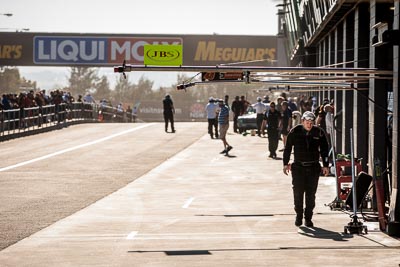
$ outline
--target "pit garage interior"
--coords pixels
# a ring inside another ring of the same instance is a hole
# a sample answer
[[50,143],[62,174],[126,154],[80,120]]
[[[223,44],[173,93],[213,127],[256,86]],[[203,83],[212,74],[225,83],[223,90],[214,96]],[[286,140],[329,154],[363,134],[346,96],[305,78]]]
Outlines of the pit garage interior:
[[[378,0],[364,1],[304,1],[298,6],[295,1],[288,0],[283,2],[281,12],[283,19],[282,35],[287,37],[287,48],[291,66],[346,68],[370,68],[379,71],[393,72],[388,75],[371,75],[368,80],[359,79],[364,75],[353,72],[352,90],[340,90],[322,87],[316,95],[320,102],[325,98],[334,99],[336,115],[341,112],[337,122],[338,131],[335,132],[336,150],[342,153],[347,154],[351,152],[351,143],[350,128],[354,134],[354,153],[356,158],[363,158],[362,168],[375,179],[382,179],[385,187],[384,196],[380,201],[385,202],[386,220],[380,229],[390,234],[399,236],[400,224],[399,161],[399,49],[400,0],[382,1]],[[343,74],[339,79],[346,79]]]

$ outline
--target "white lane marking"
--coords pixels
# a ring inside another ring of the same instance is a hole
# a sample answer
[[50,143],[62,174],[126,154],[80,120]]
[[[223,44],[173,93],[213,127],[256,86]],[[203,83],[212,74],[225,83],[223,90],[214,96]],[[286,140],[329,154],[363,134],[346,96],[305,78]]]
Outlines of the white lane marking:
[[39,161],[43,160],[65,153],[82,148],[88,146],[96,144],[128,133],[147,127],[154,124],[155,123],[149,123],[151,124],[147,124],[140,126],[124,131],[96,140],[83,144],[72,147],[62,150],[43,156],[33,159],[2,168],[0,168],[0,172],[6,171],[12,169],[26,165]]
[[213,163],[220,160],[221,158],[219,155],[218,157],[214,157],[211,161],[211,163]]
[[290,234],[298,234],[294,231],[287,231],[289,232],[261,233],[239,233],[241,232],[233,233],[181,233],[159,234],[145,234],[141,233],[141,235],[136,237],[135,240],[224,240],[241,239],[250,240],[248,239],[258,240],[256,239],[265,240],[269,239],[273,236],[285,234],[285,235]]
[[192,197],[188,199],[182,207],[183,208],[188,208],[191,204],[195,198],[193,197]]
[[131,240],[135,238],[134,237],[139,233],[137,231],[133,231],[130,233],[129,234],[126,238],[127,240]]

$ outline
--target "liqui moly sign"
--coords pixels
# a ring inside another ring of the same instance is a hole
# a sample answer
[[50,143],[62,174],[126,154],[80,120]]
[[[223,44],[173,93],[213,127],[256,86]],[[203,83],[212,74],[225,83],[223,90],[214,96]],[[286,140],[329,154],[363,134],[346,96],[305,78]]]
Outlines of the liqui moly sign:
[[183,45],[183,38],[175,37],[153,37],[90,37],[78,36],[80,37],[70,36],[34,36],[33,60],[35,64],[76,65],[111,65],[120,64],[125,60],[131,64],[143,64],[144,58],[144,45],[152,44],[153,45]]

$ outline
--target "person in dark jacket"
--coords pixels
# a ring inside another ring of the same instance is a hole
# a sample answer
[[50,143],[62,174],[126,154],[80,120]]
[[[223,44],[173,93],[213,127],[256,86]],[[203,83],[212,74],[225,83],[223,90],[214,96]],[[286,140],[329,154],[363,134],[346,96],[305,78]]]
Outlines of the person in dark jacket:
[[240,101],[239,96],[236,96],[234,101],[233,101],[231,105],[231,109],[234,115],[233,120],[233,128],[235,133],[238,133],[239,131],[239,129],[237,123],[238,117],[243,114],[243,103]]
[[[316,118],[314,113],[307,111],[302,116],[302,123],[292,128],[288,135],[283,157],[283,171],[286,176],[291,170],[292,174],[292,180],[294,200],[294,207],[296,214],[295,226],[301,226],[303,221],[303,213],[304,211],[305,226],[310,227],[314,226],[312,221],[313,211],[315,204],[315,195],[317,190],[319,178],[321,171],[321,167],[319,161],[321,155],[323,165],[322,170],[323,175],[327,176],[329,173],[329,161],[328,157],[329,149],[328,141],[325,133],[323,129],[313,124]],[[292,164],[289,164],[292,148],[294,148],[294,160]],[[305,196],[305,207],[303,211],[304,194]]]
[[168,132],[168,124],[170,121],[172,132],[173,133],[175,133],[174,122],[174,117],[175,111],[172,99],[171,99],[170,95],[167,94],[163,100],[163,112],[165,124],[165,132]]
[[270,108],[265,114],[264,119],[266,122],[267,128],[268,140],[269,146],[268,144],[270,154],[269,157],[276,159],[277,156],[276,151],[278,147],[279,139],[279,130],[281,126],[281,114],[280,112],[276,110],[276,106],[275,102],[271,102],[270,104]]

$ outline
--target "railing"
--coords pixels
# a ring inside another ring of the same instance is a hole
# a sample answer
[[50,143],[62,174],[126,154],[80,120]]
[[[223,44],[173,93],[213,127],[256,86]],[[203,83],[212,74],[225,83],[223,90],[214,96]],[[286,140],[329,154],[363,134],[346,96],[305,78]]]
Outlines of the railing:
[[51,130],[53,128],[65,127],[71,124],[89,122],[130,122],[130,118],[131,114],[127,114],[124,112],[117,112],[116,108],[106,106],[100,107],[98,105],[89,103],[76,102],[68,104],[64,103],[57,105],[48,105],[40,107],[36,107],[5,110],[0,110],[0,141],[20,136],[39,131]]

